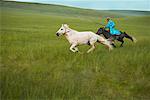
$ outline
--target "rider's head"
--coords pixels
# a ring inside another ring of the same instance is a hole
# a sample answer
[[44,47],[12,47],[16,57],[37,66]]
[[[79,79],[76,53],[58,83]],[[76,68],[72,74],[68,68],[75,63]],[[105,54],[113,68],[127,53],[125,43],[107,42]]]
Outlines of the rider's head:
[[106,19],[107,23],[110,19],[110,17],[107,17]]

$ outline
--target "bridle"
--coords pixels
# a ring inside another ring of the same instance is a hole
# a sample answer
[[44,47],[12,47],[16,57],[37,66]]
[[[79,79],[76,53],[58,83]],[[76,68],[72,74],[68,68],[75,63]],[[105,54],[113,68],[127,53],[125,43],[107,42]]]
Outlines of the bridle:
[[103,27],[99,28],[98,32],[99,30],[101,35],[102,34],[104,30],[104,28]]

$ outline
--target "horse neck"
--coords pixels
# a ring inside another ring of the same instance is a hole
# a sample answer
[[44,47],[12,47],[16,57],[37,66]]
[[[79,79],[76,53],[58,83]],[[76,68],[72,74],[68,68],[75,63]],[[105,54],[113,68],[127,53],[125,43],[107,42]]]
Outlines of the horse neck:
[[111,37],[110,33],[104,30],[103,33],[104,37],[106,38],[110,38]]
[[69,37],[75,34],[77,33],[75,32],[79,32],[70,28],[68,28],[68,32],[64,35],[67,37]]

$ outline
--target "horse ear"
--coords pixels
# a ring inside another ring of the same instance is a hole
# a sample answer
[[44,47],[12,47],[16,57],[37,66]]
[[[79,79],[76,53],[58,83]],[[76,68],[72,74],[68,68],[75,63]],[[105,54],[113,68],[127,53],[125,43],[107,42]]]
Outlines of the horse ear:
[[67,28],[70,27],[66,24],[63,25]]

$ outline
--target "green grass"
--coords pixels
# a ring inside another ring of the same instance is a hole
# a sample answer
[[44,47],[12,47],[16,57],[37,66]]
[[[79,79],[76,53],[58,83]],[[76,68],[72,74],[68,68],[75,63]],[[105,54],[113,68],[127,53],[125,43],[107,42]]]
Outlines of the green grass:
[[[14,2],[9,2],[8,6],[7,2],[3,2],[2,10],[1,15],[1,45],[0,49],[1,53],[0,74],[0,86],[1,96],[0,94],[2,100],[150,100],[150,61],[149,63],[150,56],[149,49],[150,51],[150,32],[149,30],[150,16],[146,15],[136,16],[125,16],[118,18],[114,19],[117,24],[117,28],[125,31],[137,38],[138,42],[135,44],[125,38],[125,43],[123,48],[117,48],[110,52],[101,44],[97,44],[95,51],[89,54],[84,53],[84,54],[73,53],[69,51],[69,44],[67,40],[63,37],[56,37],[55,32],[58,30],[62,23],[66,23],[70,25],[71,28],[81,31],[88,30],[96,32],[100,25],[96,24],[102,21],[97,18],[99,17],[85,14],[84,10],[77,9],[77,10],[81,16],[77,17],[73,13],[69,13],[64,17],[64,13],[54,14],[50,9],[50,12],[45,11],[40,13],[36,8],[38,5],[41,10],[47,9],[44,7],[54,7],[51,5],[45,5],[33,4],[35,5],[25,3],[17,4]],[[80,46],[79,48],[82,52],[86,52],[89,48],[88,46]],[[76,10],[76,8],[62,7],[64,11],[71,9]],[[34,9],[25,9],[29,5]],[[22,5],[24,8],[17,8],[17,6]],[[59,6],[55,6],[55,8],[59,8]],[[88,12],[96,12],[92,10]],[[98,13],[103,15],[103,12]],[[120,11],[117,15],[120,16]],[[119,46],[119,43],[116,44]]]

